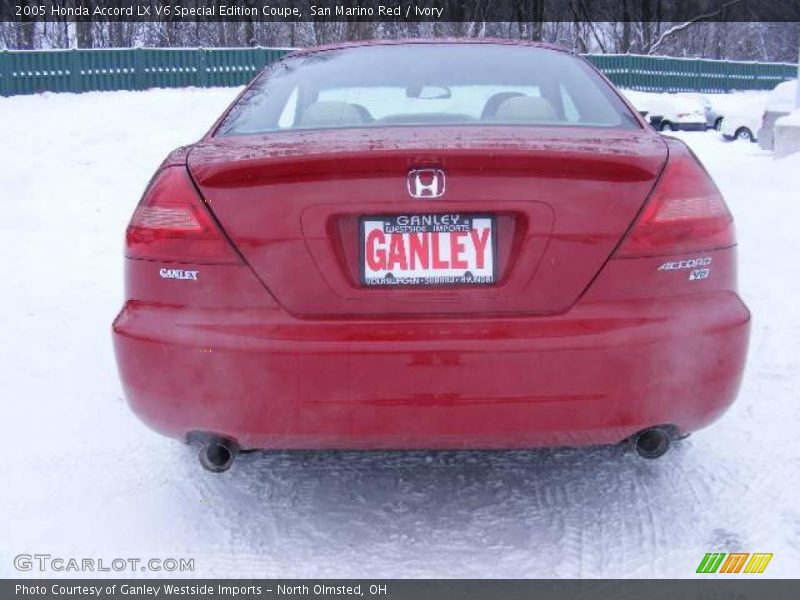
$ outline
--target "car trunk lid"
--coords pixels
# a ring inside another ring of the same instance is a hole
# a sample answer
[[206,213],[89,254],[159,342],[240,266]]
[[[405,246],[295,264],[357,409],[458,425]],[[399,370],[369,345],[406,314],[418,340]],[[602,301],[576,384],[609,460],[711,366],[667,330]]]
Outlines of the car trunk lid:
[[[301,317],[337,316],[503,314],[545,314],[565,311],[580,297],[625,234],[651,191],[667,157],[666,145],[654,134],[645,130],[483,127],[410,127],[289,132],[260,136],[214,138],[198,143],[189,154],[188,163],[193,178],[216,218],[253,270],[286,310]],[[363,285],[363,233],[359,222],[363,216],[432,215],[488,215],[494,219],[495,279],[490,285],[372,287]],[[412,198],[407,179],[411,169],[436,169],[446,177],[446,192],[439,198]]]

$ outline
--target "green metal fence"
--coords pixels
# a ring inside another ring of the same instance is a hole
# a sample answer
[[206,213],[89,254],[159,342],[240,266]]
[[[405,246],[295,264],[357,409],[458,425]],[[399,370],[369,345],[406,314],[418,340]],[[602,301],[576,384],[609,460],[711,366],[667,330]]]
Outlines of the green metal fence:
[[0,94],[6,96],[37,93],[45,91],[64,92],[76,92],[122,90],[138,90],[157,87],[185,87],[236,86],[246,84],[265,65],[277,59],[290,50],[269,48],[173,49],[134,48],[129,49],[56,50],[42,51],[0,51]]
[[587,55],[588,59],[601,71],[619,87],[647,91],[728,92],[738,90],[770,90],[783,81],[798,77],[798,65],[788,63],[774,63],[742,62],[631,55]]
[[[245,84],[265,65],[277,59],[290,50],[271,48],[170,49],[136,48],[131,49],[54,50],[34,51],[0,51],[0,94],[6,96],[44,92],[83,92],[99,90],[138,90],[156,87],[215,86],[236,86]],[[797,66],[785,63],[738,62],[629,55],[587,55],[588,59],[620,87],[650,91],[686,91],[719,92],[771,89],[784,80],[797,77]]]

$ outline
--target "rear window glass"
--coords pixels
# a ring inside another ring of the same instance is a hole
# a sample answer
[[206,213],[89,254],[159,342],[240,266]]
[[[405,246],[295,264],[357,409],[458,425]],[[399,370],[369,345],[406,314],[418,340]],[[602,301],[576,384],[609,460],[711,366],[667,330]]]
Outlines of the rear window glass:
[[291,130],[394,126],[490,125],[578,126],[615,128],[636,128],[640,125],[603,79],[581,60],[567,53],[535,47],[483,44],[410,44],[345,48],[290,56],[267,69],[236,103],[221,126],[216,135],[248,135]]

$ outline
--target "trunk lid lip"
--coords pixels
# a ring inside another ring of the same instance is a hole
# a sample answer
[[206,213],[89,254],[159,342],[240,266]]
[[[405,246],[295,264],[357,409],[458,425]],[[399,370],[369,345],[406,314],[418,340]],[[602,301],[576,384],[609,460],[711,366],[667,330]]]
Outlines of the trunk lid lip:
[[[586,125],[545,124],[462,123],[425,124],[393,124],[305,129],[290,129],[220,136],[205,136],[196,142],[191,149],[212,145],[221,147],[260,142],[286,141],[289,147],[294,139],[312,138],[316,141],[330,137],[341,137],[345,143],[349,137],[367,143],[378,143],[410,133],[438,142],[450,141],[451,134],[462,135],[467,138],[469,134],[486,142],[540,142],[544,140],[615,138],[639,138],[643,140],[661,140],[660,134],[650,127],[627,128]],[[550,133],[544,137],[536,134]],[[491,132],[497,135],[485,135]]]
[[616,158],[649,154],[660,154],[663,163],[668,155],[667,143],[656,131],[600,128],[591,131],[583,127],[531,127],[536,130],[550,135],[535,136],[519,128],[502,125],[489,127],[454,125],[445,128],[406,126],[375,129],[357,128],[299,131],[204,139],[184,149],[182,157],[192,177],[198,185],[214,186],[214,182],[208,180],[210,173],[224,165],[229,169],[235,162],[244,167],[251,163],[267,160],[277,163],[353,158],[378,152],[399,156],[415,153],[415,158],[409,161],[408,168],[443,166],[442,154],[464,154],[484,152],[490,157],[494,152],[524,155],[535,152],[571,152],[577,155]]

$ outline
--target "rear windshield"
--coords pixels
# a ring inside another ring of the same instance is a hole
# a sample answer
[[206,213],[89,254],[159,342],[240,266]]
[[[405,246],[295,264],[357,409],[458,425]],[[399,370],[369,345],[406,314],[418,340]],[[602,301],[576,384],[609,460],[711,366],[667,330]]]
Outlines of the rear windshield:
[[616,128],[638,128],[639,124],[603,79],[581,60],[565,52],[525,46],[480,44],[410,44],[345,48],[289,56],[266,70],[238,101],[217,131],[217,135],[245,135],[294,130],[364,127],[470,125],[566,126]]

